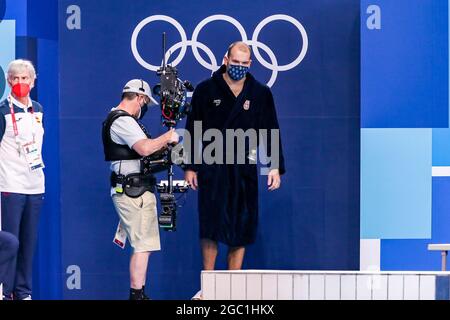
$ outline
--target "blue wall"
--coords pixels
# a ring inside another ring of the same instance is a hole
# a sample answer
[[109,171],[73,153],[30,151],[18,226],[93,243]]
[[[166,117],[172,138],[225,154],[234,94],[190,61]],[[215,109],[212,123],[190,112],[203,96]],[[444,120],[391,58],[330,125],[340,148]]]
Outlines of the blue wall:
[[[427,243],[450,242],[450,235],[447,231],[450,217],[448,209],[449,176],[433,176],[432,167],[450,166],[449,96],[449,22],[449,6],[447,0],[378,0],[374,1],[364,0],[361,4],[361,95],[361,109],[362,145],[361,162],[361,237],[367,239],[381,239],[380,261],[382,270],[440,270],[439,253],[427,251]],[[369,28],[375,11],[367,9],[376,5],[379,11],[380,28]]]
[[[386,0],[371,1],[365,0],[361,2],[362,11],[361,64],[362,97],[361,128],[419,128],[448,127],[448,42],[448,0],[402,0],[392,1]],[[378,5],[381,10],[381,29],[369,29],[366,25],[366,20],[370,15],[365,13],[369,5]]]

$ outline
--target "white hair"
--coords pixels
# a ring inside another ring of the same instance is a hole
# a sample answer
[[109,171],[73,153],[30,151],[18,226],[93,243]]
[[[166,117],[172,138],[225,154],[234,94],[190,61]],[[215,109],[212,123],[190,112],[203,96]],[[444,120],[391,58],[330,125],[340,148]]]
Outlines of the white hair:
[[25,71],[23,70],[28,71],[30,77],[33,81],[37,78],[35,69],[33,65],[29,60],[18,59],[9,63],[7,71],[7,77],[8,79],[12,79],[13,77],[19,73]]

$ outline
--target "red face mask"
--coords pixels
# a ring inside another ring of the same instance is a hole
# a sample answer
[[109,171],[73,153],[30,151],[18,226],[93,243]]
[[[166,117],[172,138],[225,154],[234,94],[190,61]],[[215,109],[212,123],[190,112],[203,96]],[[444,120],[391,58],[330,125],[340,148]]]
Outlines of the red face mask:
[[29,85],[25,83],[18,83],[13,86],[12,87],[12,92],[13,92],[15,96],[22,98],[28,96],[28,95],[30,91],[31,90]]

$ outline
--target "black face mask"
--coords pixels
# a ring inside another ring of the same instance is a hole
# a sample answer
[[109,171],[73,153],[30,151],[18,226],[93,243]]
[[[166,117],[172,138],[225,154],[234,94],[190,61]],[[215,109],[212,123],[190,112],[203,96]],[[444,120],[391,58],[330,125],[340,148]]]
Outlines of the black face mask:
[[145,114],[148,110],[148,104],[144,104],[141,108],[139,117],[138,118],[140,121],[144,116]]

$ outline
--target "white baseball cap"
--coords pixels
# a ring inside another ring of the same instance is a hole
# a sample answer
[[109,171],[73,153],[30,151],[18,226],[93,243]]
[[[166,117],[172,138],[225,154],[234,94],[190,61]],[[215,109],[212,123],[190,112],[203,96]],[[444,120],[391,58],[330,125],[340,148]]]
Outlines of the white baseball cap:
[[134,79],[127,82],[122,92],[125,93],[129,92],[134,93],[145,95],[150,99],[150,101],[149,105],[157,105],[158,103],[152,96],[149,84],[145,81],[141,79]]

